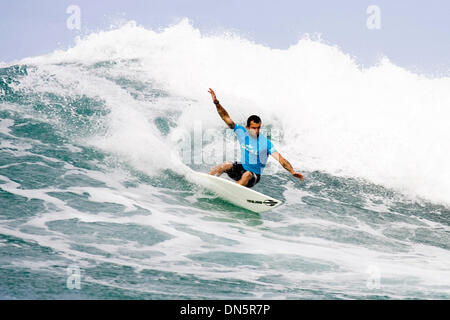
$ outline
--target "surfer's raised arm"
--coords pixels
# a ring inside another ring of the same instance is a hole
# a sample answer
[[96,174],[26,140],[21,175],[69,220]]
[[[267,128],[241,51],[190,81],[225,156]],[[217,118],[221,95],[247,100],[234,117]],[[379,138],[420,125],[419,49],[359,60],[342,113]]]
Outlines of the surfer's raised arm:
[[222,107],[217,99],[215,94],[213,90],[210,87],[208,92],[210,93],[214,103],[220,116],[230,129],[234,129],[235,125],[235,124],[231,119],[229,115],[226,110]]

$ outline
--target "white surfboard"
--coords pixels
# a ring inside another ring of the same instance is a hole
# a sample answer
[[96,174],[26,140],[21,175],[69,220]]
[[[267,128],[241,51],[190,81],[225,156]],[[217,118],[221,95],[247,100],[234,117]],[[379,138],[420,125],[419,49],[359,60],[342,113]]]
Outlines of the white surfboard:
[[251,189],[240,185],[233,181],[211,175],[210,174],[192,171],[190,175],[193,181],[203,186],[216,194],[221,198],[239,206],[254,212],[261,213],[272,209],[282,204],[282,201],[273,198]]

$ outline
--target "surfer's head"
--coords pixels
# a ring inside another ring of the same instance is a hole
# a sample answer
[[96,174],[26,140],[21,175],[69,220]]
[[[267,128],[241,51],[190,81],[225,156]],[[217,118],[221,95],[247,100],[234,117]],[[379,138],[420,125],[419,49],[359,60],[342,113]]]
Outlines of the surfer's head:
[[257,138],[259,135],[260,130],[261,126],[261,118],[256,115],[251,115],[247,120],[247,124],[246,128],[251,136]]

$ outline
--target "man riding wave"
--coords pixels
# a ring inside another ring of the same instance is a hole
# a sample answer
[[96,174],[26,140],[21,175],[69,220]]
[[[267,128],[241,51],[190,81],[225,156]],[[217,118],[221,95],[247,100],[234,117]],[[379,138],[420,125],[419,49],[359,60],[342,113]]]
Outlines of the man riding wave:
[[236,161],[232,163],[226,162],[215,167],[209,174],[219,176],[225,171],[230,178],[234,179],[239,184],[250,188],[260,181],[260,177],[265,166],[269,155],[276,159],[282,166],[294,176],[298,178],[303,182],[304,176],[298,172],[294,171],[290,163],[277,152],[271,141],[264,135],[260,133],[261,123],[261,119],[256,115],[252,115],[247,119],[247,123],[245,127],[233,122],[225,109],[219,103],[213,90],[209,87],[209,92],[220,116],[227,125],[231,129],[236,133],[240,145],[241,155],[241,162]]

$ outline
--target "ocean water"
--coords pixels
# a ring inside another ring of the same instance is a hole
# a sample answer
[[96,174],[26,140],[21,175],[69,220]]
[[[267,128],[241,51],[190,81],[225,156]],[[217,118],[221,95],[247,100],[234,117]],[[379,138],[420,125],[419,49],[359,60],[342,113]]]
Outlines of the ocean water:
[[[202,34],[185,21],[158,31],[145,29],[131,22],[115,29],[93,33],[77,40],[72,48],[0,65],[0,299],[450,299],[450,108],[450,78],[431,78],[402,69],[383,57],[375,67],[363,68],[341,49],[305,37],[286,50],[272,49],[233,34]],[[234,121],[243,125],[250,114],[260,115],[263,128],[278,150],[306,179],[301,183],[271,158],[256,189],[283,201],[284,205],[259,215],[225,202],[186,177],[187,168],[207,172],[220,162],[239,160],[236,138],[219,117],[207,91],[211,86]]]

